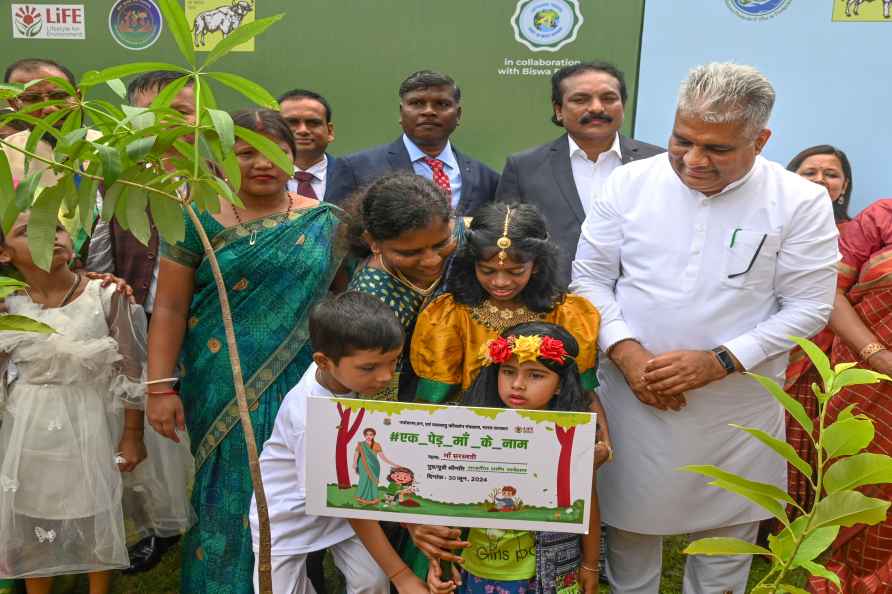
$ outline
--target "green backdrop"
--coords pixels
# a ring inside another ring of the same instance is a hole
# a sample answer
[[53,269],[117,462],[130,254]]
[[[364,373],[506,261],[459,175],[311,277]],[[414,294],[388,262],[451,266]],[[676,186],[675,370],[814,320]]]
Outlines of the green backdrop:
[[[399,134],[397,88],[404,76],[417,69],[437,69],[452,75],[462,88],[463,120],[453,139],[462,150],[500,171],[507,155],[556,137],[561,131],[550,123],[550,83],[548,75],[499,75],[506,59],[581,60],[602,59],[614,62],[625,72],[630,92],[623,131],[630,132],[633,122],[644,0],[579,0],[584,21],[575,40],[556,52],[534,52],[515,40],[510,21],[517,4],[515,0],[447,0],[437,3],[424,0],[256,0],[256,18],[284,12],[287,16],[257,41],[255,51],[234,53],[219,63],[219,68],[242,74],[266,86],[274,95],[298,86],[325,94],[333,106],[336,137],[331,153],[344,154],[393,140]],[[142,51],[125,50],[110,36],[107,19],[114,0],[80,0],[85,8],[86,40],[13,40],[10,8],[0,12],[0,51],[7,64],[22,57],[51,57],[69,66],[76,73],[130,61],[176,60],[176,49],[166,29],[154,46]],[[234,108],[245,106],[239,96],[219,91],[224,106]]]

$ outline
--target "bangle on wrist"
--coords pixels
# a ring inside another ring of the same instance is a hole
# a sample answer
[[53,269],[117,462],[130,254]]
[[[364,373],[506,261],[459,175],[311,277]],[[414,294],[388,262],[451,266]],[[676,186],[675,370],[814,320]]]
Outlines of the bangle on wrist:
[[878,342],[871,342],[866,345],[859,350],[859,355],[860,359],[866,363],[870,357],[882,351],[887,350],[886,346]]
[[608,443],[604,441],[598,441],[595,445],[603,445],[607,449],[608,455],[605,463],[611,462],[614,456],[614,452],[612,446]]
[[172,383],[176,382],[180,379],[176,377],[172,377],[168,378],[164,378],[146,381],[142,383],[148,386],[163,383]]
[[169,396],[178,395],[178,392],[172,389],[168,390],[154,391],[147,391],[147,396]]
[[391,581],[392,581],[398,576],[409,569],[409,566],[404,564],[402,567],[387,577]]
[[591,567],[585,564],[586,563],[581,563],[580,568],[584,571],[597,574],[599,571],[597,567]]

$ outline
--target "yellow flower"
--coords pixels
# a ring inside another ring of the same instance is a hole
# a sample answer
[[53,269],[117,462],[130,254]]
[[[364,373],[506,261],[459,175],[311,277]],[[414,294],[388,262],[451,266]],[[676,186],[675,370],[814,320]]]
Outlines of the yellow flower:
[[492,364],[492,361],[489,354],[489,350],[492,340],[489,340],[482,344],[478,352],[478,361],[484,366],[488,366]]
[[538,358],[542,337],[533,335],[535,336],[517,336],[513,338],[512,345],[512,352],[517,358],[518,363],[523,363],[527,361],[536,361]]

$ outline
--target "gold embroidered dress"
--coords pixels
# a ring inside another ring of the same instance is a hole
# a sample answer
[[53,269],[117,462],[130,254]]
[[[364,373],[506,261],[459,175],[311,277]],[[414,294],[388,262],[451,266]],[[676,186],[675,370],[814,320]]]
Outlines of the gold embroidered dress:
[[420,379],[416,395],[418,400],[436,403],[455,399],[459,393],[468,389],[478,374],[483,361],[479,356],[481,348],[490,340],[495,338],[505,329],[523,322],[539,321],[557,324],[569,331],[579,343],[580,351],[577,361],[584,389],[591,390],[596,387],[597,345],[600,317],[595,307],[583,297],[569,294],[549,312],[536,313],[524,308],[512,311],[497,308],[486,300],[480,305],[471,307],[455,303],[453,294],[445,294],[434,301],[419,314],[412,339],[410,355],[412,366]]

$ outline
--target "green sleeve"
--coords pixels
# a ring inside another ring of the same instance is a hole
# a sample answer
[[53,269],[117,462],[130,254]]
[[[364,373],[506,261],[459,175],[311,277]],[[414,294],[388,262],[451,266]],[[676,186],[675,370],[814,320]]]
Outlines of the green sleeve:
[[424,378],[420,378],[416,392],[416,401],[437,404],[449,400],[451,396],[461,387],[457,384],[447,384]]
[[580,375],[580,379],[583,390],[588,391],[595,390],[599,385],[597,378],[597,373],[595,368],[588,370]]

